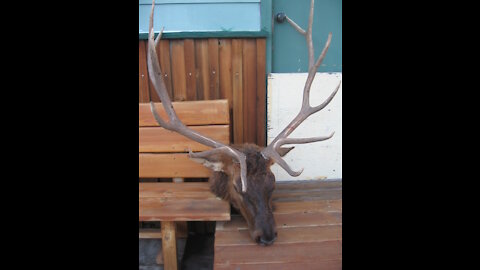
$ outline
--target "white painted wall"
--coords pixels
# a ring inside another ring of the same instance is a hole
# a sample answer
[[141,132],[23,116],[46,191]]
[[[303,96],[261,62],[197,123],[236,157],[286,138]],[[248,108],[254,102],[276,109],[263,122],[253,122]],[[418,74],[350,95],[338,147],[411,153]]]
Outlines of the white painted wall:
[[[272,166],[272,171],[279,180],[342,179],[342,85],[339,91],[327,107],[311,116],[300,125],[288,138],[296,138],[326,136],[335,130],[335,135],[329,140],[307,144],[296,145],[294,149],[284,157],[287,162],[293,170],[305,169],[299,177],[292,177],[276,164]],[[268,76],[267,99],[267,140],[269,144],[298,113],[301,107],[304,86],[308,73],[273,73]],[[319,105],[332,93],[342,78],[342,73],[317,73],[311,88],[310,97],[311,106]]]

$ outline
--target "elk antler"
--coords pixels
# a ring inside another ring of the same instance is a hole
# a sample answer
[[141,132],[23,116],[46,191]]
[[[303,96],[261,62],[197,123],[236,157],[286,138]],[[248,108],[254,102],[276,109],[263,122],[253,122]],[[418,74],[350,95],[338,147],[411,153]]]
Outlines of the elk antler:
[[246,156],[241,152],[237,150],[198,133],[184,125],[179,119],[174,110],[161,74],[162,74],[156,51],[157,44],[161,37],[163,31],[163,27],[155,41],[154,39],[153,24],[154,4],[155,4],[153,0],[149,23],[148,47],[147,58],[148,71],[152,84],[156,91],[168,116],[169,120],[168,122],[162,119],[157,112],[153,102],[150,102],[150,107],[155,119],[159,125],[166,129],[176,132],[188,138],[197,142],[213,148],[214,149],[198,153],[192,153],[190,150],[189,157],[194,158],[204,158],[211,155],[221,153],[230,156],[240,164],[241,173],[242,191],[246,192],[247,187],[246,176]]
[[328,98],[321,104],[315,107],[311,107],[309,97],[310,99],[310,89],[318,68],[322,62],[330,45],[332,33],[329,33],[325,46],[318,59],[314,62],[314,51],[312,37],[312,30],[314,7],[314,0],[311,0],[310,11],[307,31],[304,30],[287,16],[286,19],[299,33],[305,36],[308,48],[309,62],[308,76],[305,85],[303,92],[303,97],[302,106],[298,114],[277,136],[267,147],[262,150],[262,155],[266,158],[270,158],[274,161],[292,176],[298,176],[303,172],[303,168],[299,171],[293,171],[286,162],[282,159],[281,155],[285,154],[294,147],[285,148],[281,147],[286,144],[302,144],[326,140],[330,138],[334,135],[334,131],[328,136],[305,138],[287,138],[301,123],[311,115],[321,110],[329,104],[338,91],[341,83],[341,81],[336,88]]

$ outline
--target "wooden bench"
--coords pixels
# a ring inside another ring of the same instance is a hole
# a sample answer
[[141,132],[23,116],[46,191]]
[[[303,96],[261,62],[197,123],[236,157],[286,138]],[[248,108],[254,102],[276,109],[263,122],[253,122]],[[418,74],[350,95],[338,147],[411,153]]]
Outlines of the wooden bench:
[[241,215],[232,215],[231,221],[217,222],[215,235],[214,256],[214,269],[300,269],[304,270],[313,269],[342,269],[342,181],[289,181],[287,182],[277,182],[277,186],[273,196],[274,214],[278,232],[278,237],[274,244],[266,247],[257,245],[249,236],[246,223]]
[[[228,202],[222,200],[211,193],[207,182],[191,182],[179,183],[185,178],[208,178],[212,172],[203,166],[189,159],[187,154],[189,149],[193,151],[207,151],[208,147],[192,141],[183,136],[160,127],[154,119],[150,109],[150,104],[139,103],[139,178],[174,178],[174,182],[139,182],[139,221],[161,221],[161,230],[144,230],[139,232],[139,238],[162,238],[162,249],[164,266],[166,270],[177,269],[176,238],[176,223],[188,221],[223,221],[230,220],[230,206]],[[223,143],[228,144],[230,137],[228,100],[174,102],[173,106],[180,119],[184,124],[201,133]],[[167,120],[162,104],[155,104],[160,115]]]

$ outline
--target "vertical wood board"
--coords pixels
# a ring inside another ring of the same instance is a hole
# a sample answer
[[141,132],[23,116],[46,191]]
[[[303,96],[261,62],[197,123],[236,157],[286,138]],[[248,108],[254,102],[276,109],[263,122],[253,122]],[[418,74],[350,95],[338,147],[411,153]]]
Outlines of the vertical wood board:
[[[231,122],[231,142],[240,143],[249,142],[265,146],[266,128],[266,78],[265,74],[266,64],[266,40],[262,38],[202,38],[198,39],[187,39],[159,40],[157,51],[163,78],[170,97],[172,101],[227,99],[229,102]],[[147,43],[143,40],[139,40],[139,103],[160,102],[158,96],[148,77],[146,55]]]

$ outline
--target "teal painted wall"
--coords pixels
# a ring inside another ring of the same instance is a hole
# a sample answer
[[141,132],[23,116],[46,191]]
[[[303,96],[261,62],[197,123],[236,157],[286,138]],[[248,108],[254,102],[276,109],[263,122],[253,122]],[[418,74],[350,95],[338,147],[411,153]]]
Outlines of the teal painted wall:
[[[154,28],[157,32],[164,26],[164,33],[193,32],[216,32],[220,31],[227,32],[257,32],[261,30],[260,7],[260,0],[169,0],[159,1],[155,1]],[[151,5],[151,1],[140,0],[139,3],[139,36],[145,37],[148,32],[148,19],[150,15]]]
[[[314,8],[313,39],[315,50],[315,59],[317,58],[324,46],[329,32],[332,32],[332,41],[330,47],[324,60],[318,71],[321,72],[342,72],[342,0],[316,0]],[[299,72],[308,72],[308,52],[305,38],[294,29],[288,22],[280,23],[274,21],[274,28],[272,38],[272,45],[273,49],[272,60],[272,72],[280,73]],[[284,12],[294,21],[305,30],[307,29],[308,19],[310,4],[310,0],[273,0],[273,16],[280,12]]]

